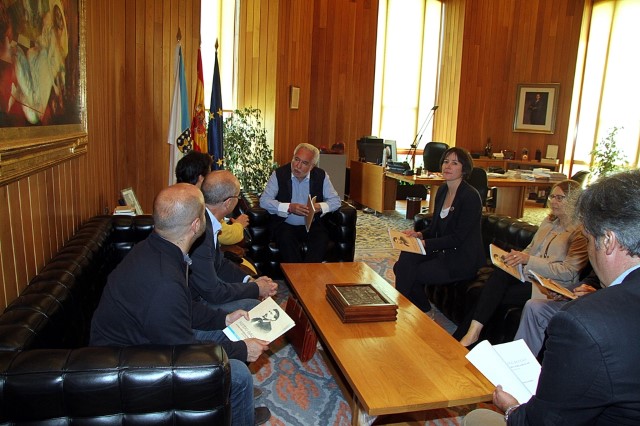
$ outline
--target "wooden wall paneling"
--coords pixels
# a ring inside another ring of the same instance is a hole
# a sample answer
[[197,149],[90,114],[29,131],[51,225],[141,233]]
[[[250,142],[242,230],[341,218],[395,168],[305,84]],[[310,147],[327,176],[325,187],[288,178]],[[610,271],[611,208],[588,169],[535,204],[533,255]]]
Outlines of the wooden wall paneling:
[[[148,48],[146,36],[148,27],[146,14],[147,8],[144,0],[137,0],[135,4],[135,41],[134,50],[135,60],[134,77],[132,89],[135,94],[133,105],[133,132],[128,136],[127,151],[127,158],[129,163],[127,169],[131,183],[135,193],[144,211],[149,210],[148,192],[153,191],[153,185],[146,185],[142,178],[144,171],[148,169],[147,161],[149,153],[153,148],[153,144],[146,141],[146,134],[148,122],[145,106],[149,104],[147,99],[149,71],[146,55]],[[185,59],[185,39],[187,34],[185,26],[181,24],[183,53]],[[189,65],[185,61],[185,68]]]
[[32,276],[36,270],[36,261],[34,247],[34,237],[32,213],[32,204],[30,194],[30,183],[28,178],[18,181],[19,211],[21,226],[16,231],[25,237],[21,239],[22,251],[24,258],[24,270],[26,277]]
[[267,108],[266,99],[267,92],[266,87],[268,84],[267,68],[269,55],[267,39],[262,36],[269,33],[269,15],[268,11],[269,7],[269,2],[260,2],[258,25],[258,28],[260,36],[257,41],[259,46],[254,45],[254,49],[257,51],[258,60],[256,73],[257,77],[257,89],[255,94],[256,104],[263,113],[263,118]]
[[54,242],[51,237],[54,232],[50,225],[51,225],[49,219],[52,213],[50,204],[47,201],[47,171],[41,171],[36,175],[37,183],[37,197],[39,204],[39,210],[40,216],[38,219],[41,225],[42,232],[43,246],[42,245],[44,263],[40,266],[43,266],[45,262],[53,256],[54,252]]
[[17,289],[16,285],[17,281],[16,271],[15,248],[13,233],[14,228],[11,213],[12,207],[11,190],[16,183],[14,182],[4,186],[0,186],[0,218],[2,218],[0,230],[0,266],[2,286],[0,293],[0,307],[5,306],[17,296]]
[[[169,161],[170,147],[167,142],[170,119],[170,112],[173,89],[174,62],[176,41],[176,35],[177,29],[172,33],[166,29],[172,27],[171,22],[171,3],[166,1],[162,1],[162,14],[156,18],[160,21],[162,32],[161,43],[159,47],[161,54],[162,61],[161,78],[162,78],[161,91],[162,98],[159,102],[159,108],[161,112],[161,131],[160,144],[165,148],[160,150],[163,160]],[[168,183],[168,175],[165,182]],[[167,85],[163,82],[169,82]]]
[[272,0],[268,2],[268,24],[263,33],[261,38],[266,44],[265,48],[267,53],[266,64],[266,71],[265,80],[263,84],[265,95],[264,118],[265,128],[267,132],[267,138],[272,149],[274,146],[276,127],[276,121],[277,77],[278,51],[279,6],[280,2]]
[[9,202],[12,207],[9,213],[11,226],[10,236],[12,241],[11,250],[13,256],[15,279],[16,280],[10,288],[9,301],[16,297],[20,288],[26,281],[28,276],[26,268],[27,258],[26,260],[23,222],[22,213],[23,208],[20,201],[20,187],[21,181],[24,186],[24,179],[14,182],[8,185],[8,198]]
[[[472,2],[461,0],[452,0],[445,3],[446,19],[443,72],[446,76],[447,61],[455,56],[456,40],[462,39],[462,61],[460,65],[459,108],[456,114],[451,114],[447,107],[445,111],[454,121],[444,127],[459,145],[473,151],[482,151],[487,138],[492,138],[494,150],[513,149],[519,155],[524,147],[532,153],[537,149],[545,150],[547,144],[556,144],[562,147],[566,138],[575,60],[584,0],[572,0],[561,5],[551,1],[521,2],[480,0]],[[555,135],[513,132],[513,119],[515,112],[515,94],[518,83],[543,83],[560,82],[561,86]],[[456,89],[443,77],[440,92],[440,107],[456,97]],[[452,22],[452,12],[459,15],[465,7],[464,25],[458,26]],[[442,121],[450,120],[441,114],[436,119],[436,132],[443,135]]]
[[41,203],[41,191],[40,178],[42,175],[42,171],[29,177],[28,181],[30,189],[30,197],[32,201],[31,208],[31,214],[33,233],[33,243],[34,257],[36,269],[38,272],[43,266],[46,258],[50,258],[46,254],[45,246],[48,246],[47,239],[47,233],[43,231],[43,223],[46,216],[46,209],[43,213],[43,209],[47,207]]
[[[169,91],[165,97],[163,87],[170,88],[171,84],[164,84],[170,81],[165,69],[165,59],[164,50],[169,52],[171,48],[163,49],[163,0],[153,0],[153,7],[154,13],[150,18],[151,35],[150,46],[151,57],[150,61],[153,67],[153,76],[150,89],[150,98],[151,104],[160,106],[149,111],[149,116],[151,123],[149,130],[149,138],[152,142],[151,157],[151,164],[162,164],[166,157],[168,162],[169,150],[164,136],[166,127],[168,133],[168,120],[165,128],[164,119],[165,104],[170,105],[170,101],[164,103],[164,100],[171,99]],[[148,213],[152,212],[152,203],[156,194],[150,194]],[[163,183],[162,177],[158,177],[158,185],[168,185],[169,174]],[[195,89],[196,79],[194,77],[192,91],[195,97]],[[196,51],[200,44],[199,36],[195,42]],[[169,115],[168,108],[165,115]],[[200,2],[194,2],[199,6]],[[167,173],[169,173],[167,165]]]

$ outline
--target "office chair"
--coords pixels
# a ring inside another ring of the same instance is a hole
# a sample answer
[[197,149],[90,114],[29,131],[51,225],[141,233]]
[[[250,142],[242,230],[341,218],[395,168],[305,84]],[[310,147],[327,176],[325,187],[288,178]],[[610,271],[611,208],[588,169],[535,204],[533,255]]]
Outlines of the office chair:
[[428,142],[425,147],[423,151],[423,161],[424,169],[431,173],[441,172],[440,163],[441,158],[445,151],[449,148],[448,144],[441,142]]
[[582,189],[584,189],[586,186],[590,172],[586,170],[582,170],[575,173],[570,179],[580,183]]
[[470,174],[467,178],[467,182],[473,186],[477,190],[480,195],[482,203],[483,208],[487,206],[487,202],[489,189],[488,184],[488,179],[486,171],[482,168],[474,167]]

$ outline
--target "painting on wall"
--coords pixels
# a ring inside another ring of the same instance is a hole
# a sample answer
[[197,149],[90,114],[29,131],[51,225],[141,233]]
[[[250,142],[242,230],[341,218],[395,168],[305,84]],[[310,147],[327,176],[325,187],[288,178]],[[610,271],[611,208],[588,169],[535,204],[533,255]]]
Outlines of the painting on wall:
[[86,151],[85,61],[84,0],[0,0],[0,184],[14,179]]
[[543,133],[553,134],[555,131],[555,126],[558,98],[559,84],[519,84],[517,88],[513,131],[518,132]]

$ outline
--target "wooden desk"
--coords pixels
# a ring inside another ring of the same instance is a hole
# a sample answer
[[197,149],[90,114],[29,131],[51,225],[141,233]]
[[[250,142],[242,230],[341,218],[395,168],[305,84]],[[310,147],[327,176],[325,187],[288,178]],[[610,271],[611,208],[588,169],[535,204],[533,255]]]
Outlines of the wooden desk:
[[379,212],[386,210],[395,210],[396,180],[386,178],[385,173],[385,168],[375,164],[356,161],[351,161],[350,170],[350,198],[357,203],[371,208]]
[[[281,264],[285,277],[304,308],[324,344],[346,379],[354,395],[352,423],[357,424],[360,407],[370,415],[378,415],[408,412],[455,406],[492,400],[494,387],[465,357],[467,350],[364,263],[349,263]],[[370,283],[399,306],[396,322],[353,323],[343,324],[325,298],[327,283]]]
[[[526,199],[527,187],[540,185],[535,181],[520,179],[490,178],[488,180],[489,187],[499,187],[497,196],[496,213],[511,216],[515,218],[521,218],[524,213],[524,204]],[[430,185],[429,211],[433,212],[435,201],[435,197],[438,187],[443,184],[444,179],[440,177],[412,176],[406,176],[387,172],[387,177],[401,181],[422,185]],[[548,181],[544,184],[548,185]]]
[[505,170],[532,170],[535,168],[546,168],[552,171],[560,171],[560,165],[552,163],[543,163],[539,161],[508,160],[502,159],[496,159],[485,157],[481,157],[473,160],[474,166],[481,167],[486,169],[490,167],[499,167]]

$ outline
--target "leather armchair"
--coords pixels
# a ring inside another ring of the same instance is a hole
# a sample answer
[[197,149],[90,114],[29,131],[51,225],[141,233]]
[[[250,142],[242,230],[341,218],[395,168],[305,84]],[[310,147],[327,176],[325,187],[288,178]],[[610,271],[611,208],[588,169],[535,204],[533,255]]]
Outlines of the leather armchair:
[[[276,278],[282,278],[280,267],[280,256],[278,248],[275,243],[271,241],[269,227],[271,216],[267,211],[259,206],[259,197],[252,193],[242,193],[243,202],[239,203],[241,211],[249,216],[250,223],[248,229],[251,240],[247,245],[247,251],[246,255],[257,267],[261,274]],[[355,254],[356,223],[357,211],[353,206],[343,201],[341,207],[334,212],[329,213],[322,217],[330,234],[330,245],[326,257],[326,262],[352,262]],[[301,250],[306,250],[306,246],[302,246]]]

